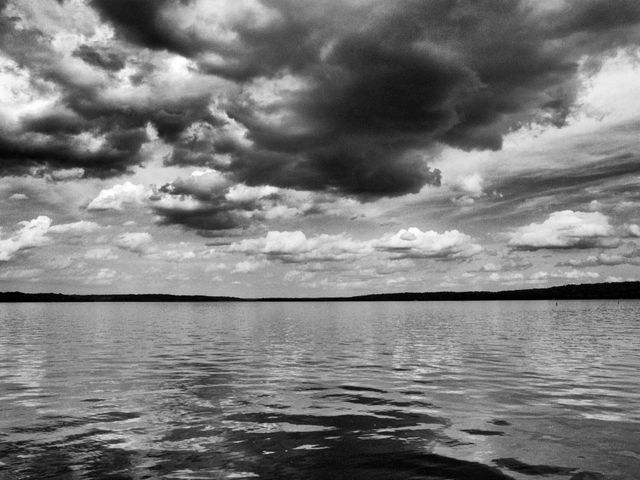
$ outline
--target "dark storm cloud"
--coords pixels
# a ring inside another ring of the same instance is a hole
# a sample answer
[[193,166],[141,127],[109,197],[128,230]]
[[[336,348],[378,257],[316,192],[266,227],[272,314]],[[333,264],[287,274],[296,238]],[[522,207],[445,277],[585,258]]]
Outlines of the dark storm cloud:
[[182,33],[175,30],[167,20],[162,18],[162,8],[171,2],[167,0],[92,0],[91,3],[103,17],[117,25],[121,34],[131,41],[152,49],[166,49],[181,54],[188,55],[194,51],[187,32]]
[[250,216],[259,216],[266,206],[260,200],[279,200],[277,195],[262,196],[258,195],[252,196],[246,199],[229,199],[229,188],[233,183],[214,172],[199,176],[184,178],[179,178],[158,188],[150,198],[152,210],[158,215],[161,224],[175,224],[201,231],[215,231],[230,230],[250,225]]
[[[51,47],[52,38],[41,31],[21,24],[19,18],[2,15],[0,19],[0,44],[4,54],[14,63],[5,68],[29,83],[17,96],[42,98],[42,108],[34,109],[20,116],[17,125],[0,127],[0,174],[17,175],[33,172],[35,167],[49,169],[83,168],[87,177],[105,177],[121,175],[145,160],[140,153],[142,145],[149,140],[145,127],[149,124],[154,126],[159,136],[170,143],[176,140],[182,131],[196,121],[216,123],[208,108],[209,100],[214,93],[203,88],[181,91],[161,90],[147,101],[142,101],[134,96],[128,101],[106,93],[110,87],[116,85],[115,73],[123,69],[127,61],[123,48],[84,44],[67,54],[85,62],[90,70],[78,69]],[[155,64],[134,58],[129,64],[133,73],[128,78],[134,86],[147,85],[152,75],[162,75],[162,64]],[[151,84],[151,91],[162,88]]]
[[211,205],[207,205],[193,211],[187,211],[159,206],[154,208],[155,213],[159,215],[161,219],[159,223],[162,225],[182,225],[189,228],[203,232],[232,230],[249,224],[248,219],[243,218],[233,211],[225,210],[229,207]]
[[[606,2],[589,2],[552,11],[536,10],[536,4],[508,1],[456,2],[444,1],[426,2],[408,1],[392,4],[372,3],[368,12],[343,4],[325,5],[325,18],[304,14],[305,5],[271,0],[264,4],[278,11],[283,20],[260,29],[237,26],[238,41],[231,50],[196,41],[191,52],[195,60],[203,49],[212,48],[222,59],[217,74],[241,64],[244,75],[236,77],[251,91],[250,74],[263,78],[278,78],[284,71],[297,75],[305,85],[300,91],[287,91],[277,102],[266,106],[241,95],[227,104],[228,114],[246,127],[253,146],[236,149],[229,170],[248,183],[316,189],[335,189],[350,194],[373,197],[414,192],[426,184],[439,184],[439,172],[426,168],[425,159],[411,155],[443,143],[463,149],[501,149],[503,133],[531,120],[545,121],[561,127],[576,96],[578,62],[583,55],[599,57],[607,49],[632,43],[638,39],[636,9],[629,1],[610,6],[616,12],[601,16],[595,14]],[[191,156],[182,151],[177,163],[206,162],[201,144],[198,155]],[[283,123],[261,115],[276,112],[290,118]],[[276,40],[289,33],[291,41],[288,46]],[[270,61],[274,51],[284,63]],[[238,52],[245,54],[238,63]],[[338,21],[342,14],[347,22]]]
[[125,60],[119,55],[113,52],[110,52],[105,49],[99,49],[86,45],[81,45],[72,54],[80,58],[89,64],[97,66],[106,70],[118,71],[125,67]]
[[[17,95],[47,98],[60,97],[60,101],[53,103],[46,101],[46,107],[21,116],[18,124],[11,128],[0,128],[0,174],[22,174],[35,171],[41,171],[40,167],[51,169],[83,168],[87,176],[106,177],[121,174],[142,160],[139,154],[141,146],[148,138],[143,126],[146,120],[140,118],[137,122],[124,121],[116,114],[98,106],[95,92],[89,87],[80,87],[60,68],[59,59],[51,52],[48,38],[40,31],[19,26],[16,18],[1,17],[0,40],[5,55],[9,55],[16,64],[10,68],[28,78],[28,89]],[[100,145],[93,149],[83,144],[79,134],[100,141]],[[80,105],[88,106],[95,111],[95,115],[85,115]]]
[[99,177],[108,177],[123,173],[139,158],[138,153],[141,146],[147,137],[146,132],[142,130],[113,131],[105,136],[105,141],[99,150],[95,152],[74,148],[68,137],[60,132],[61,125],[55,121],[49,122],[45,119],[41,119],[33,124],[34,131],[44,132],[52,128],[56,129],[57,136],[40,144],[35,141],[16,140],[0,136],[0,172],[7,174],[21,174],[27,169],[31,170],[42,165],[52,169],[83,168],[88,175]]
[[[139,162],[140,129],[150,122],[163,140],[175,147],[167,162],[177,165],[209,166],[225,172],[231,179],[251,185],[265,185],[346,193],[364,199],[405,194],[440,182],[440,172],[426,165],[443,144],[463,149],[501,149],[503,134],[533,120],[562,126],[575,100],[580,60],[595,64],[618,47],[639,43],[640,6],[628,0],[545,3],[509,0],[322,2],[283,0],[246,0],[233,5],[187,0],[91,0],[90,6],[115,28],[120,50],[83,44],[72,55],[113,78],[126,64],[136,66],[135,82],[145,86],[160,67],[136,62],[136,47],[161,54],[176,53],[193,60],[199,74],[227,79],[234,87],[226,90],[159,90],[148,101],[123,105],[104,98],[99,87],[78,83],[45,54],[49,40],[41,32],[15,29],[11,19],[4,19],[3,47],[35,76],[59,85],[66,113],[48,112],[24,122],[22,134],[4,140],[7,158],[1,167],[5,172],[33,164],[52,164],[85,168],[88,175],[116,174]],[[70,148],[71,135],[81,131],[104,136],[115,130],[122,139],[110,138],[102,151],[89,155]],[[195,123],[210,125],[215,134],[191,139],[185,132]],[[28,146],[32,131],[53,137],[38,147]],[[232,121],[244,129],[245,142],[226,134]],[[213,97],[224,114],[218,118],[209,108]]]
[[612,2],[606,2],[598,0],[584,0],[563,12],[565,14],[564,18],[559,18],[554,21],[554,30],[560,35],[568,35],[585,32],[605,32],[612,29],[622,29],[626,27],[633,26],[640,21],[640,4],[634,0],[620,0]]

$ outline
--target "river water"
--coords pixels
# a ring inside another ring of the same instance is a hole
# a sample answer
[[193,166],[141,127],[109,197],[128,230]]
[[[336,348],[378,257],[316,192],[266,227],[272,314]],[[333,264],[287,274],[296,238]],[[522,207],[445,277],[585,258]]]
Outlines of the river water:
[[0,304],[0,479],[139,479],[148,478],[191,479],[490,479],[640,479],[640,301],[564,301],[560,302],[199,303]]

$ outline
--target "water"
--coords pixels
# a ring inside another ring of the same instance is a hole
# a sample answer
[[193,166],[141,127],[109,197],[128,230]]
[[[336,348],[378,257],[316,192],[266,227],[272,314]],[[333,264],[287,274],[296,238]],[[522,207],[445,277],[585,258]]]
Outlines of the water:
[[0,479],[160,478],[387,479],[637,479],[640,469],[640,301],[589,301],[581,302],[354,303],[0,304]]

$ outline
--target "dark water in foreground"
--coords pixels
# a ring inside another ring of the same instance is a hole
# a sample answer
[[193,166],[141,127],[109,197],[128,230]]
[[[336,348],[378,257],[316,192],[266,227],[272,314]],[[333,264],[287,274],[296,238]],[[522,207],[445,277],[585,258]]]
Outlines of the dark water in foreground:
[[123,479],[161,478],[372,479],[633,479],[640,478],[640,301],[588,301],[580,302],[394,303],[180,304],[0,304],[0,478]]

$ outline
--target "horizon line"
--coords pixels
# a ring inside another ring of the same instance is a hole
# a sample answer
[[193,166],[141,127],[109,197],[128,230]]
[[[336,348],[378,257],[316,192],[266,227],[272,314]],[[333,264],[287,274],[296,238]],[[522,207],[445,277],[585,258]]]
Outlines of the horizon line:
[[303,297],[240,297],[224,295],[147,293],[97,293],[91,294],[43,292],[31,293],[18,291],[0,292],[0,303],[39,302],[97,302],[136,301],[211,301],[263,302],[274,301],[383,301],[387,300],[398,301],[445,301],[488,300],[543,300],[580,299],[640,299],[640,281],[627,281],[623,282],[606,282],[579,284],[569,284],[547,287],[491,291],[487,290],[465,291],[384,292],[345,296]]

